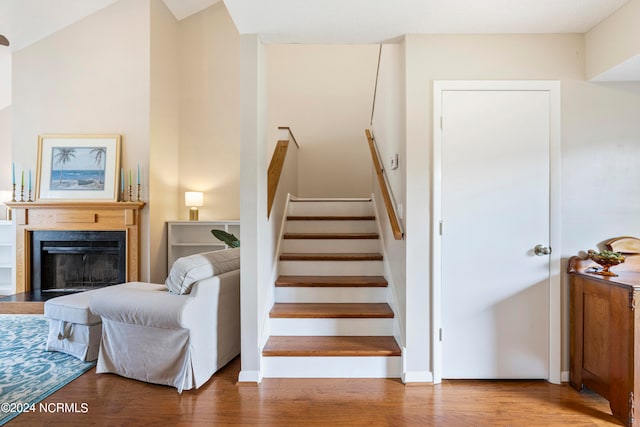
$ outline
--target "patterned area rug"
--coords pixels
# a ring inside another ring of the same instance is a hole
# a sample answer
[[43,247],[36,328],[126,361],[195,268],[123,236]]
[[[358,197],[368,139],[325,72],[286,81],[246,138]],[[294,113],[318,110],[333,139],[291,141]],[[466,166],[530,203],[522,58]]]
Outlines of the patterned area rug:
[[0,315],[0,426],[12,419],[70,382],[94,366],[96,362],[84,362],[64,353],[46,351],[45,347],[48,331],[48,322],[42,315]]

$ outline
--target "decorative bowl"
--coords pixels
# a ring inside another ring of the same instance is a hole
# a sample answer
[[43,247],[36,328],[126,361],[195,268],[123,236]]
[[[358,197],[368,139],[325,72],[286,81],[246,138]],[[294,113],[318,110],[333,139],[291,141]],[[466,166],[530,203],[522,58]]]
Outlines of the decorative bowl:
[[600,271],[595,272],[595,274],[599,274],[605,276],[617,277],[618,275],[610,271],[611,267],[625,262],[625,258],[621,253],[615,252],[604,250],[606,251],[597,252],[593,250],[589,250],[587,254],[589,259],[590,259],[604,268]]

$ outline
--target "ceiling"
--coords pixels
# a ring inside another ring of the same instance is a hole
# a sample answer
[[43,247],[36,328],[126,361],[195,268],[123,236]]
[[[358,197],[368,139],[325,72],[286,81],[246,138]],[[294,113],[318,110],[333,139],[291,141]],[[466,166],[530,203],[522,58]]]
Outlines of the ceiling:
[[[116,2],[118,0],[0,0],[0,33],[6,36],[10,41],[10,51],[17,51],[91,14]],[[221,0],[163,0],[175,17],[179,20],[210,6]],[[5,48],[0,47],[0,52]]]
[[[323,0],[319,1],[301,0],[224,0],[240,33],[261,33],[265,42],[282,43],[377,43],[395,38],[404,34],[466,33],[583,33],[590,29],[629,0]],[[12,52],[21,49],[113,3],[118,0],[0,0],[0,32],[9,38]],[[163,0],[178,20],[182,19],[214,4],[220,0]]]
[[[293,43],[340,44],[379,43],[395,39],[404,34],[471,34],[544,33],[585,33],[630,0],[315,0],[223,0],[241,34],[259,33],[266,43]],[[5,58],[15,52],[119,0],[0,0],[0,32],[10,40],[11,47],[0,46],[0,71],[7,69]],[[179,21],[216,3],[221,0],[162,0]],[[635,58],[600,79],[620,80],[640,74],[640,58]]]
[[240,33],[260,33],[265,42],[280,43],[378,43],[396,38],[404,34],[535,33],[585,33],[628,1],[626,0],[329,0],[313,1],[291,0],[224,0],[227,7]]

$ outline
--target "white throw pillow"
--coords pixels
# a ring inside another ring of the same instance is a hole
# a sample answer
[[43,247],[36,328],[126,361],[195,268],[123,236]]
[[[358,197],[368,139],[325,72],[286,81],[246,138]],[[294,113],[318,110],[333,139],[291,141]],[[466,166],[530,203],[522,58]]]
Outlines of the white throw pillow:
[[180,258],[175,261],[167,278],[165,284],[170,292],[177,294],[188,294],[193,286],[197,281],[240,268],[240,248],[235,248],[218,251],[214,251],[192,255]]

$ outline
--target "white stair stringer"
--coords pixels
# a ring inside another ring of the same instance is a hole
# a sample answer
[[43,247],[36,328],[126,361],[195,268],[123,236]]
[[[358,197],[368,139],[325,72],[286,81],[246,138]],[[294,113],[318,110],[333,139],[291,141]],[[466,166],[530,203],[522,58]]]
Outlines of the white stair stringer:
[[[389,281],[387,289],[387,301],[393,310],[397,313],[397,305],[399,300],[396,294],[396,288],[391,279],[393,276],[390,271],[391,267],[389,263],[389,257],[385,249],[386,247],[384,240],[384,233],[381,221],[376,221],[377,231],[379,235],[380,249],[383,256],[383,274]],[[394,335],[396,340],[403,350],[404,355],[404,342],[400,337],[404,336],[403,330],[405,332],[406,327],[400,318],[396,316],[394,319]],[[382,214],[382,210],[385,210],[382,203],[379,207],[374,194],[371,194],[372,207],[374,212]]]

